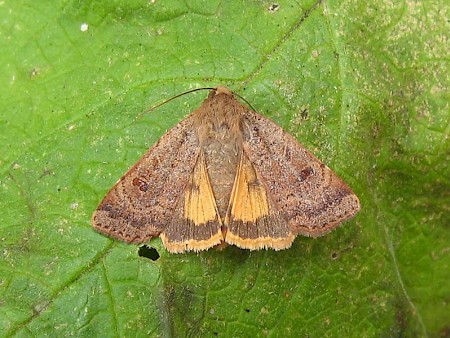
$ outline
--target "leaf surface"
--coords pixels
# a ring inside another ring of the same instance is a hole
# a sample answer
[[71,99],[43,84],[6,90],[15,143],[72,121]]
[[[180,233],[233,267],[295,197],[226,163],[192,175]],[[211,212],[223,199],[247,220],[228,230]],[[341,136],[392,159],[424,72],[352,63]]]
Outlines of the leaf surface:
[[[448,24],[449,6],[444,0],[422,2],[280,1],[277,7],[266,1],[64,1],[7,1],[0,5],[0,84],[0,210],[0,336],[135,336],[216,337],[343,336],[444,336],[449,333],[450,225],[449,64]],[[181,255],[168,255],[157,238],[150,243],[162,255],[156,262],[139,256],[137,246],[118,243],[92,231],[89,217],[107,190],[164,132],[198,106],[207,93],[187,95],[138,118],[145,109],[187,89],[225,84],[247,99],[256,110],[277,122],[346,180],[360,198],[362,209],[356,218],[323,238],[297,238],[290,250],[251,252],[234,248]]]

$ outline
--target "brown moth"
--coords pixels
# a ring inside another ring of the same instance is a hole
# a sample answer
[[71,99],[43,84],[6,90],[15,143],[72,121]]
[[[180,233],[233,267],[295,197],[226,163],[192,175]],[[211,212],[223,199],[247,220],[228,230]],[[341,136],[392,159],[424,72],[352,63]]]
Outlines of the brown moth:
[[211,91],[200,107],[164,135],[115,185],[107,194],[94,213],[92,219],[93,228],[104,234],[131,243],[142,243],[158,235],[169,252],[176,253],[205,250],[224,242],[246,249],[255,250],[266,248],[278,250],[289,248],[298,234],[314,237],[324,235],[356,214],[360,208],[359,200],[349,187],[329,168],[309,152],[294,138],[273,122],[242,105],[228,88],[219,86]]

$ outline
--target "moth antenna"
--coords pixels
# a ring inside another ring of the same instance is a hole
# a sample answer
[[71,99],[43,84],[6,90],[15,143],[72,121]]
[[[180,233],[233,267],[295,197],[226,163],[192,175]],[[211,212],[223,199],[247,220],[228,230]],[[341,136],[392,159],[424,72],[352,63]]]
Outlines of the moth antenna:
[[171,97],[172,98],[167,99],[160,103],[145,110],[136,116],[135,121],[142,117],[143,115],[152,111],[169,102],[177,98],[190,93],[203,90],[214,90],[217,88],[209,87],[201,87],[203,88],[198,88],[183,92]]
[[236,96],[246,103],[254,112],[256,112],[255,108],[252,106],[250,102],[245,99],[245,98],[238,94],[234,92],[232,92],[234,96]]
[[[143,115],[148,113],[171,101],[184,95],[198,91],[205,90],[217,90],[217,87],[200,87],[202,88],[198,88],[183,92],[171,97],[171,98],[167,99],[160,103],[145,110],[136,116],[135,121],[136,121],[142,117]],[[250,102],[240,95],[234,92],[232,92],[233,96],[235,96],[239,98],[247,104],[252,110],[256,112],[255,108],[252,106]]]

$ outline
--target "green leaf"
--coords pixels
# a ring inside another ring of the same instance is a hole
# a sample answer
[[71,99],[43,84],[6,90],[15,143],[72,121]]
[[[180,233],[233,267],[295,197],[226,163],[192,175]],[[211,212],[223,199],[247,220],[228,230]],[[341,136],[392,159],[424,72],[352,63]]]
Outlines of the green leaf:
[[[269,1],[7,1],[0,3],[0,147],[0,255],[0,336],[127,336],[222,337],[344,336],[367,337],[394,336],[447,336],[450,329],[450,254],[450,182],[448,29],[449,5],[443,0],[422,2],[334,1],[280,1],[278,9]],[[90,215],[109,188],[164,132],[193,110],[206,95],[202,92],[185,96],[137,119],[143,110],[187,89],[225,84],[247,99],[261,113],[275,120],[345,179],[361,199],[362,211],[351,221],[327,236],[315,239],[298,237],[290,250],[251,252],[234,248],[170,256],[157,239],[150,241],[162,256],[156,262],[138,255],[138,247],[113,241],[91,230]],[[89,24],[87,32],[80,29],[83,23]]]

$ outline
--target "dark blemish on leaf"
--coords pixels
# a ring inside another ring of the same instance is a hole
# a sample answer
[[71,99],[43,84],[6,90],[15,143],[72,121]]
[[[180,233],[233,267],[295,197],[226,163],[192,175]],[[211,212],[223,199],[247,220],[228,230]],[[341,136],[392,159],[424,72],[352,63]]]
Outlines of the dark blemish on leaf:
[[[406,336],[406,332],[408,327],[410,326],[409,319],[409,312],[405,307],[404,303],[400,302],[401,301],[397,301],[395,302],[396,312],[395,319],[396,319],[398,330],[398,336]],[[443,337],[448,337],[446,336],[440,336]]]
[[38,67],[34,67],[30,72],[30,78],[33,78],[37,76],[37,74],[38,76],[40,72],[40,68]]
[[309,112],[308,108],[303,108],[302,110],[301,108],[300,115],[303,120],[307,120],[309,116]]
[[443,328],[440,332],[440,334],[438,334],[438,337],[450,337],[450,326],[447,326]]
[[331,258],[334,260],[336,260],[339,256],[337,252],[334,252],[331,254]]
[[250,309],[245,309],[245,310],[248,314],[250,311]]
[[152,260],[153,261],[159,260],[160,256],[157,250],[154,248],[147,245],[142,245],[144,246],[139,247],[138,254],[140,257],[144,257]]
[[268,11],[271,13],[274,13],[279,10],[280,6],[279,4],[273,4],[268,7]]

